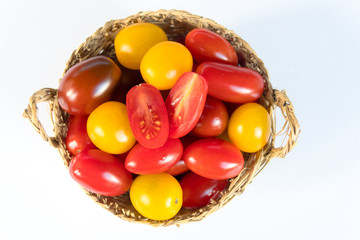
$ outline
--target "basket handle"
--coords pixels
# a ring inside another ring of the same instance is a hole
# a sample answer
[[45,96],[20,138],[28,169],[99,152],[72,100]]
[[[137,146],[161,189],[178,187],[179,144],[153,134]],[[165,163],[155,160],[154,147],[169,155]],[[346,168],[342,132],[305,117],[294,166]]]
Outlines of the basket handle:
[[[281,157],[279,158],[284,158],[291,150],[296,144],[298,137],[300,133],[300,128],[299,123],[294,113],[294,109],[292,104],[287,95],[285,90],[281,91],[274,89],[274,97],[275,101],[274,105],[280,109],[285,120],[285,122],[282,128],[276,135],[272,137],[272,142],[274,143],[276,137],[283,134],[285,135],[284,140],[288,137],[287,141],[278,147],[274,147],[267,156],[268,159],[276,158]],[[275,129],[275,120],[272,127]]]
[[[57,136],[53,137],[48,136],[44,129],[44,128],[40,121],[39,121],[37,112],[38,110],[37,104],[41,102],[48,102],[52,112],[53,107],[55,98],[57,93],[57,89],[48,88],[44,88],[35,92],[30,98],[29,104],[22,114],[23,117],[29,119],[30,123],[31,122],[35,129],[45,141],[49,142],[50,145],[58,149],[60,145],[60,141]],[[54,126],[54,122],[51,114],[51,119]]]

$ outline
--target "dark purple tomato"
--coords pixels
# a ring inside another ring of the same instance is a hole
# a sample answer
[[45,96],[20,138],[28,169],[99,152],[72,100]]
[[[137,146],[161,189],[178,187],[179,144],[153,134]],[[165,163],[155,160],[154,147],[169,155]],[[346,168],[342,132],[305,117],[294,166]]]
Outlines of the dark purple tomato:
[[70,153],[74,155],[75,155],[82,151],[86,149],[91,149],[96,148],[95,146],[91,141],[87,133],[87,129],[86,126],[88,117],[87,115],[81,116],[77,116],[71,115],[69,118],[67,135],[65,141],[66,146]]
[[185,40],[185,44],[193,56],[197,63],[201,63],[206,61],[210,61],[226,63],[234,65],[238,65],[238,58],[236,52],[230,43],[225,38],[218,34],[209,30],[201,28],[196,28],[188,33]]
[[132,183],[132,174],[126,170],[122,161],[113,155],[109,154],[97,149],[89,149],[81,152],[74,157],[70,163],[69,170],[71,177],[83,187],[91,192],[106,196],[118,196],[128,191]]
[[146,148],[139,143],[134,146],[130,151],[127,156],[125,162],[125,166],[127,170],[135,174],[151,174],[160,173],[168,170],[179,161],[183,153],[183,145],[179,139],[168,139],[162,147],[154,149],[150,149]]
[[61,107],[67,112],[74,115],[88,115],[97,107],[103,103],[110,100],[112,93],[120,83],[121,73],[120,69],[110,58],[103,56],[97,56],[83,61],[75,65],[66,72],[61,80],[58,92],[58,100]]
[[184,161],[191,171],[201,176],[212,179],[228,179],[237,176],[241,171],[244,165],[244,159],[242,154],[238,148],[233,144],[229,142],[219,139],[215,138],[205,138],[197,141],[188,146],[185,150],[183,156]]
[[203,110],[199,120],[193,129],[191,133],[199,137],[214,137],[219,135],[226,129],[228,122],[229,116],[226,107],[223,102],[211,96],[207,96],[206,102]]
[[206,178],[198,175],[192,172],[188,172],[179,182],[183,191],[183,207],[191,209],[194,209],[203,207],[210,203],[211,200],[215,200],[219,197],[221,192],[226,188],[228,184],[228,180],[219,180]]
[[259,97],[260,98],[264,90],[264,81],[261,75],[257,72],[253,70],[248,68],[235,66],[227,64],[211,62],[204,62],[198,66],[196,72],[202,75],[206,80],[208,84],[208,94],[219,99],[223,101],[237,103],[244,103],[256,101]]

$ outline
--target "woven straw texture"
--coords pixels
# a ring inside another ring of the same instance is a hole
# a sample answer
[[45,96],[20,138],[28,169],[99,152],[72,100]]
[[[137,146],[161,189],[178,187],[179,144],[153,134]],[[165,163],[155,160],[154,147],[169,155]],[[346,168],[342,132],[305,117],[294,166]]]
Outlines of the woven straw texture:
[[[145,218],[136,211],[131,204],[128,193],[115,197],[106,197],[84,190],[92,199],[115,215],[127,221],[145,223],[154,226],[162,226],[177,225],[201,220],[205,217],[221,208],[237,195],[241,194],[254,178],[267,164],[273,158],[284,157],[293,147],[296,143],[300,130],[298,122],[294,114],[293,106],[285,92],[273,89],[263,63],[247,43],[233,32],[218,24],[212,20],[183,11],[173,10],[161,10],[153,12],[140,12],[124,19],[108,21],[74,51],[67,63],[64,73],[70,68],[79,62],[98,55],[105,55],[116,60],[113,43],[115,37],[119,30],[134,23],[143,22],[153,23],[163,28],[170,41],[185,36],[189,31],[195,28],[206,28],[223,36],[230,42],[237,52],[241,66],[250,68],[255,70],[263,76],[265,83],[265,91],[259,102],[269,111],[272,122],[270,139],[264,148],[256,153],[244,154],[245,162],[244,168],[238,176],[230,180],[229,186],[219,198],[202,208],[194,210],[181,209],[179,213],[172,219],[164,221],[156,221]],[[42,138],[52,146],[58,149],[66,167],[68,167],[72,157],[65,147],[65,139],[67,132],[67,126],[68,114],[61,109],[57,102],[57,89],[44,88],[34,93],[30,98],[30,102],[23,115],[28,118]],[[48,136],[37,116],[37,105],[41,102],[48,102],[50,107],[50,116],[54,129],[53,136]],[[279,127],[280,131],[276,131],[275,107],[281,109],[285,124]],[[275,147],[275,138],[281,138],[282,142],[281,146]]]

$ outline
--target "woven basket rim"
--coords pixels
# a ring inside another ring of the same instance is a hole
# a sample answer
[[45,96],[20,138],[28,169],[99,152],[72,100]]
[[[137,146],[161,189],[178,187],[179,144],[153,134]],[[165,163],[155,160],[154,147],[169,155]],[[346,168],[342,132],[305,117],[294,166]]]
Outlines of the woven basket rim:
[[[270,140],[263,149],[255,153],[244,155],[246,161],[243,171],[236,177],[230,180],[229,186],[219,198],[205,207],[195,210],[184,210],[172,219],[164,221],[156,221],[147,219],[137,213],[133,208],[123,203],[121,197],[106,197],[84,190],[90,197],[103,207],[122,219],[132,222],[146,223],[155,226],[162,226],[177,225],[190,222],[199,221],[221,208],[236,196],[241,194],[254,178],[267,164],[273,157],[284,157],[292,148],[296,144],[300,129],[299,125],[294,113],[293,107],[285,92],[273,89],[263,62],[245,40],[232,31],[210,19],[201,17],[182,10],[160,10],[156,11],[140,12],[123,19],[108,21],[93,34],[86,39],[71,55],[66,65],[64,73],[74,65],[93,56],[109,54],[114,57],[113,40],[117,32],[124,27],[137,22],[152,22],[163,28],[170,38],[188,32],[190,28],[200,27],[209,29],[223,36],[231,43],[238,54],[241,66],[253,69],[263,76],[265,83],[265,91],[259,102],[268,110],[272,120]],[[66,149],[65,142],[68,114],[62,110],[58,103],[56,89],[45,88],[34,93],[30,99],[30,103],[23,115],[30,120],[38,133],[54,147],[58,149],[66,167],[68,167],[72,157]],[[37,118],[37,106],[38,102],[49,102],[52,122],[54,127],[54,137],[49,137],[44,130],[41,123]],[[274,143],[277,136],[276,129],[274,107],[279,107],[285,119],[285,124],[282,129],[288,139],[285,145],[275,148]]]

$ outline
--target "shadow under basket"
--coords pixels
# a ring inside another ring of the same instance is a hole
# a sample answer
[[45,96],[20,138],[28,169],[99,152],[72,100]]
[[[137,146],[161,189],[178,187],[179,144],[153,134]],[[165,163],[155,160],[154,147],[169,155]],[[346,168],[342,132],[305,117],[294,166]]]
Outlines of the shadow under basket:
[[[210,214],[221,208],[237,195],[241,194],[254,178],[267,164],[273,158],[284,158],[296,143],[300,130],[298,122],[295,116],[292,104],[284,91],[273,89],[263,63],[246,42],[233,32],[218,24],[212,20],[183,11],[173,10],[161,10],[152,12],[140,12],[124,19],[108,21],[74,51],[67,63],[64,73],[70,68],[79,62],[98,55],[105,55],[115,60],[114,39],[119,30],[134,23],[143,22],[153,23],[161,27],[168,34],[169,41],[185,37],[188,32],[195,28],[206,28],[223,36],[232,44],[238,55],[240,65],[255,70],[261,74],[265,82],[265,89],[259,103],[266,108],[271,118],[271,133],[268,143],[258,153],[244,154],[245,166],[239,175],[231,179],[227,188],[220,197],[201,209],[190,210],[182,208],[174,218],[164,221],[154,221],[141,216],[132,206],[128,193],[115,197],[106,197],[84,190],[90,197],[103,207],[117,216],[127,221],[143,223],[155,226],[162,226],[177,225],[201,220]],[[57,89],[45,88],[34,93],[30,99],[30,103],[24,112],[23,116],[28,118],[42,138],[52,146],[58,149],[66,167],[68,167],[72,157],[66,148],[65,141],[67,129],[68,114],[62,110],[57,101]],[[50,116],[53,127],[54,136],[50,137],[46,133],[37,115],[37,104],[41,102],[48,102],[50,107]],[[280,127],[280,131],[276,133],[275,107],[280,109],[284,119],[284,125]],[[282,146],[275,147],[275,137],[282,137]]]

